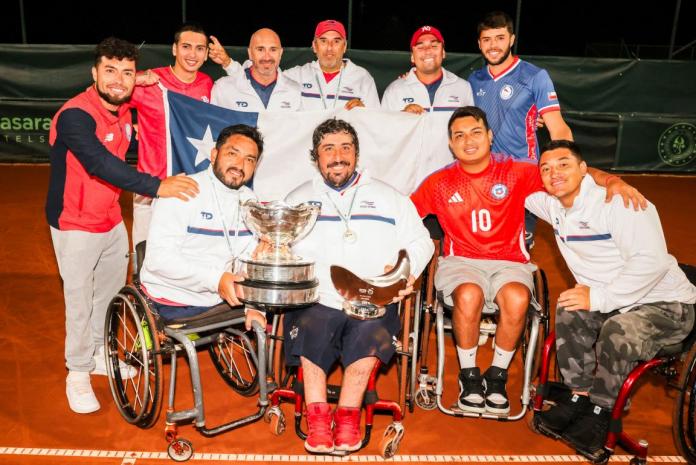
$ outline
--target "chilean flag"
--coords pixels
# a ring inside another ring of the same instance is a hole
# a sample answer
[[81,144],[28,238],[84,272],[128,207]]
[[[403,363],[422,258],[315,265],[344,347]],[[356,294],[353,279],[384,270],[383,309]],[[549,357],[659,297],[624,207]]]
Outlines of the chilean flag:
[[[230,125],[243,124],[257,127],[264,138],[264,149],[254,176],[253,190],[261,201],[281,199],[294,188],[317,174],[316,163],[311,161],[312,135],[315,128],[327,119],[336,117],[347,121],[355,128],[359,139],[359,154],[358,167],[367,169],[371,176],[391,185],[405,195],[410,195],[428,174],[452,162],[453,158],[447,147],[447,120],[449,115],[414,114],[365,108],[294,112],[272,111],[259,113],[234,111],[197,100],[163,89],[167,134],[168,175],[183,173],[191,174],[206,169],[209,165],[210,153],[221,130]],[[439,134],[433,139],[432,133]],[[432,132],[435,124],[437,131]]]

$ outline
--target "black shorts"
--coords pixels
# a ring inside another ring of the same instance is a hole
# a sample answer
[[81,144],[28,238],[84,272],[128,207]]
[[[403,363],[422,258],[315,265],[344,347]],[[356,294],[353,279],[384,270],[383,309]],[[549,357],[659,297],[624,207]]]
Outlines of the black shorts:
[[396,304],[389,305],[383,317],[370,320],[360,320],[346,315],[343,311],[317,304],[306,309],[286,313],[284,320],[284,338],[286,361],[289,366],[299,366],[301,355],[321,368],[328,374],[335,362],[340,358],[342,365],[346,367],[363,358],[370,357],[377,357],[386,365],[395,353],[394,341],[400,330],[400,322]]

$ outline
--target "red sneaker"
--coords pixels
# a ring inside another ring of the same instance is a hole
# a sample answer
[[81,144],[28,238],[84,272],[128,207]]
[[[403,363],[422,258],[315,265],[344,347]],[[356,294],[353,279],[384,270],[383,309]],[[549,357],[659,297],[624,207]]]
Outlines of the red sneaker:
[[313,453],[326,454],[334,452],[334,444],[332,432],[332,413],[329,404],[324,402],[315,402],[307,405],[307,413],[306,418],[308,430],[308,434],[305,443],[306,450]]
[[361,409],[353,407],[337,407],[334,414],[335,427],[334,434],[334,444],[335,450],[340,451],[353,452],[359,450],[362,445],[362,436],[360,431]]

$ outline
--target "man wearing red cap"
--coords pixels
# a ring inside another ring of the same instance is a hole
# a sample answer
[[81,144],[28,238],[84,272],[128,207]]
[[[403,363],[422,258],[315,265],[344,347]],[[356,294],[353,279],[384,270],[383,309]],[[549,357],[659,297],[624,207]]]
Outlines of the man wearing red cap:
[[[445,57],[444,40],[440,31],[435,27],[427,25],[421,27],[415,31],[410,42],[411,54],[411,61],[414,66],[406,75],[392,82],[385,91],[382,101],[382,108],[397,111],[405,111],[418,114],[425,112],[443,112],[452,113],[457,107],[473,105],[473,95],[469,83],[443,68],[442,63]],[[438,127],[438,136],[444,135],[444,130]]]
[[347,46],[345,28],[341,22],[334,20],[320,21],[316,27],[312,44],[312,48],[318,60],[289,69],[284,72],[288,77],[298,82],[302,87],[302,102],[304,110],[317,110],[339,108],[344,107],[348,110],[358,106],[378,109],[380,104],[375,81],[366,69],[355,64],[348,59],[344,58]]
[[[334,20],[324,20],[316,26],[312,48],[318,60],[286,70],[281,73],[302,86],[302,110],[318,110],[339,108],[344,107],[349,110],[356,107],[379,108],[380,104],[375,81],[366,69],[353,63],[344,56],[347,46],[345,28],[341,22]],[[216,48],[216,62],[220,63],[228,75],[233,75],[241,71],[243,65],[233,61],[221,46]]]

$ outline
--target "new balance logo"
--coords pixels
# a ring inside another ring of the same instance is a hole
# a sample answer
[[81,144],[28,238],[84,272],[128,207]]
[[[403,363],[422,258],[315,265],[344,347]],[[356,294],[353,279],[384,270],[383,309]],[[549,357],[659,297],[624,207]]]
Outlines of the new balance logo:
[[448,203],[461,203],[463,202],[463,198],[461,196],[458,192],[455,192],[450,198],[448,201]]

